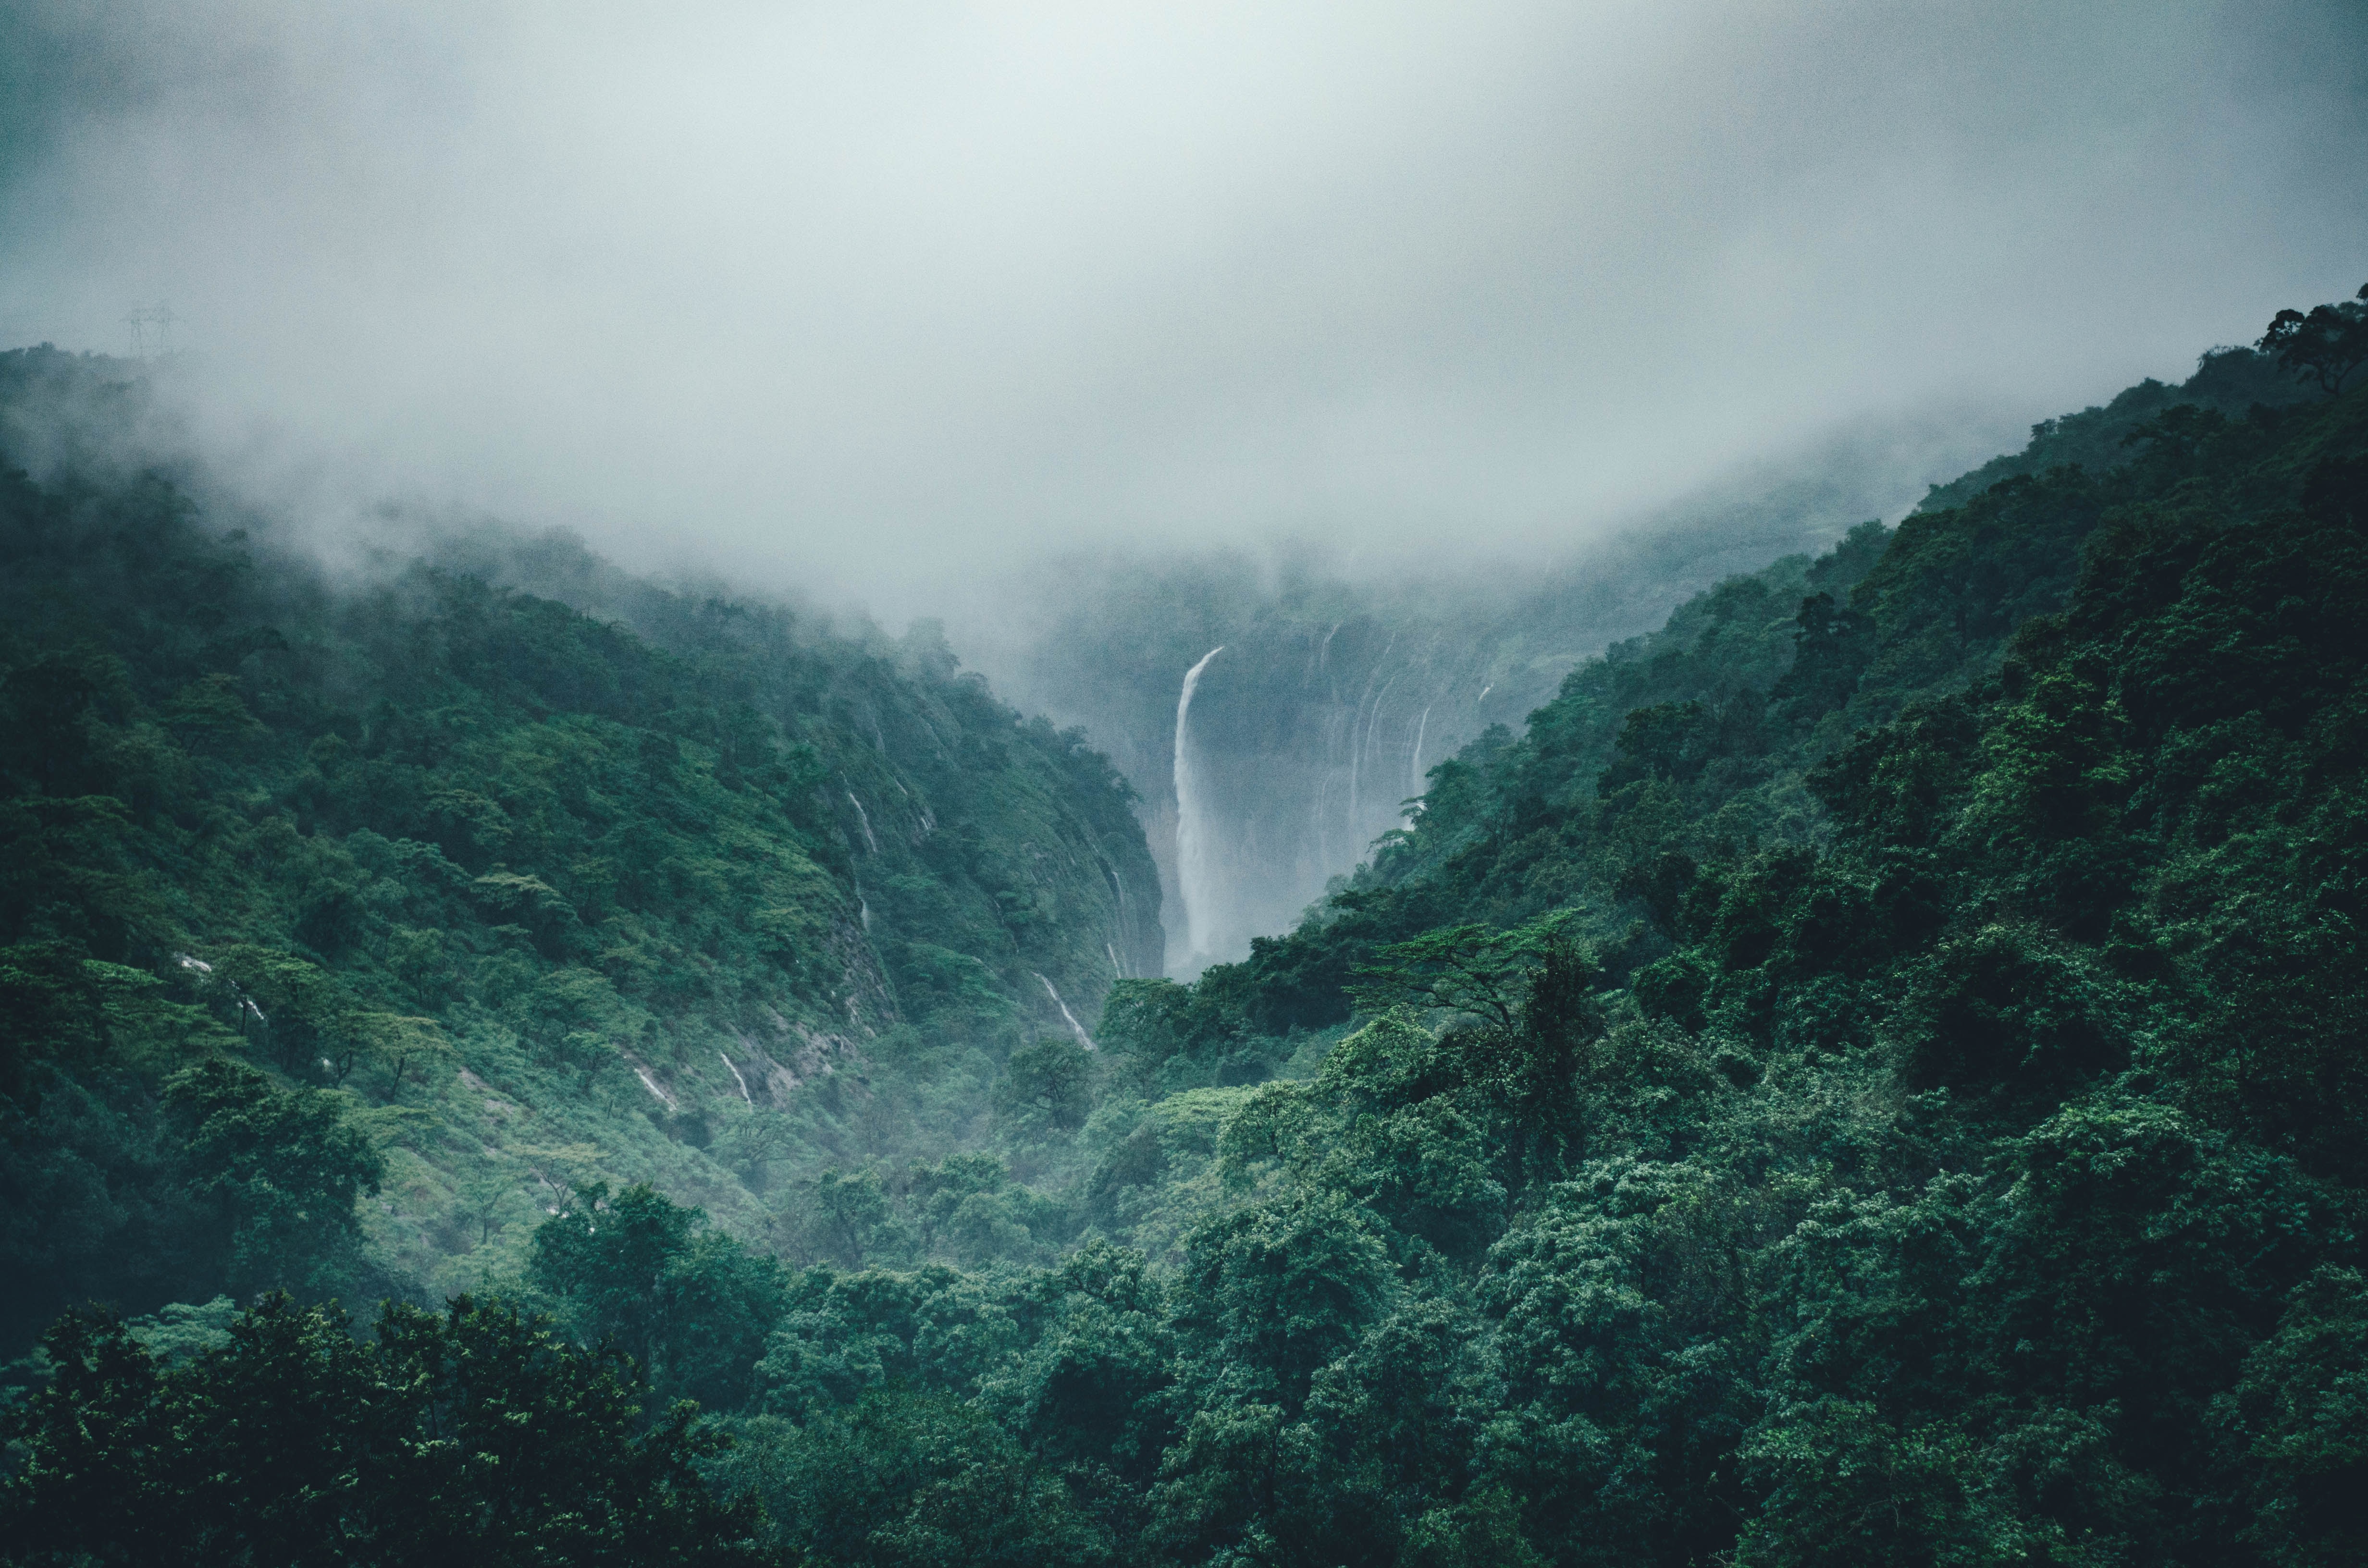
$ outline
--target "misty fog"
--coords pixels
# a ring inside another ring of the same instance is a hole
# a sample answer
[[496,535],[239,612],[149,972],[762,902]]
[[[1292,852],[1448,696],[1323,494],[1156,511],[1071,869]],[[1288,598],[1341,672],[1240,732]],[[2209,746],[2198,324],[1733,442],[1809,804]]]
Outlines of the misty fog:
[[[1313,744],[1299,837],[1235,836],[1212,952],[1287,922],[1420,788],[1421,769],[1717,575],[1827,542],[2017,441],[2024,425],[2150,375],[2177,381],[2211,344],[2248,341],[2280,305],[2349,294],[2368,255],[2368,51],[2352,5],[1542,6],[705,7],[689,14],[379,4],[335,9],[51,3],[0,10],[0,340],[154,357],[174,449],[199,454],[213,483],[333,555],[477,517],[571,528],[623,566],[950,627],[956,653],[1022,705],[1087,727],[1142,790],[1175,935],[1174,684],[1225,628],[1143,629],[1139,693],[1105,670],[1047,664],[1046,638],[1095,622],[1127,572],[1258,582],[1242,607],[1298,574],[1323,591],[1266,621],[1284,642],[1384,611],[1437,642],[1436,676],[1321,698],[1304,723],[1352,734]],[[1208,733],[1247,748],[1209,788],[1257,794],[1271,734],[1223,711],[1241,655],[1210,670]],[[1392,689],[1386,789],[1359,771]],[[1603,574],[1674,539],[1621,593]],[[1552,600],[1516,637],[1474,630]]]
[[124,352],[130,309],[168,301],[177,347],[202,359],[204,433],[331,527],[340,507],[394,494],[571,526],[636,567],[700,563],[868,602],[892,619],[937,605],[1015,552],[1111,540],[1247,544],[1290,533],[1401,555],[1451,528],[1463,550],[1550,549],[1747,460],[1777,455],[1880,410],[1997,405],[2026,420],[2184,367],[2201,346],[2248,339],[2278,304],[2350,291],[2367,235],[2359,11],[2351,6],[1586,6],[731,7],[638,14],[557,6],[47,5],[11,7],[6,23],[0,337]]

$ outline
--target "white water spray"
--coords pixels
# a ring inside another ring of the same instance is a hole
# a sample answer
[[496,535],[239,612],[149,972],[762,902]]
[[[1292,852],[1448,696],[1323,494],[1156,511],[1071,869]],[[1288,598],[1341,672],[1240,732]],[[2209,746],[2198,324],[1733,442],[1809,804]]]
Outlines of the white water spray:
[[1224,645],[1218,645],[1193,665],[1184,677],[1178,705],[1174,753],[1174,782],[1178,806],[1178,874],[1179,900],[1183,903],[1189,952],[1196,958],[1206,954],[1205,924],[1212,900],[1206,859],[1205,825],[1200,819],[1200,801],[1187,747],[1189,709],[1203,671]]

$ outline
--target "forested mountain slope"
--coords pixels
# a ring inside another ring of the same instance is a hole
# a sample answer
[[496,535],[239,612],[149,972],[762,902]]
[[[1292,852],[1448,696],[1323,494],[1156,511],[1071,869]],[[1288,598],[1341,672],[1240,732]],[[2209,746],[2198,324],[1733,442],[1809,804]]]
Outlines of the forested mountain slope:
[[[1522,1540],[1556,1562],[2324,1562],[2368,1546],[2344,1497],[2362,1473],[2351,1427],[2368,1316],[2358,1236],[2368,1184],[2368,984],[2357,933],[2368,844],[2360,722],[2368,701],[2368,397],[2359,392],[2241,415],[2174,404],[2130,430],[2134,460],[2106,474],[2053,467],[1720,587],[1570,679],[1520,735],[1494,734],[1436,770],[1420,817],[1320,919],[1185,988],[1135,988],[1105,1038],[1154,1057],[1255,1058],[1258,1038],[1385,1011],[1305,1082],[1251,1091],[1219,1145],[1264,1200],[1205,1223],[1190,1243],[1193,1286],[1216,1302],[1283,1290],[1298,1321],[1332,1323],[1338,1348],[1209,1383],[1199,1397],[1248,1418],[1219,1388],[1255,1385],[1277,1440],[1307,1445],[1270,1508],[1224,1447],[1169,1454],[1171,1471],[1250,1489],[1191,1516],[1210,1544],[1288,1533],[1295,1561],[1347,1530],[1376,1529],[1364,1561],[1407,1550],[1452,1494],[1464,1540]],[[1356,1290],[1297,1294],[1256,1268],[1257,1243],[1333,1204],[1376,1246]]]
[[1318,557],[1105,557],[1038,577],[1037,595],[996,607],[1004,639],[1021,645],[997,653],[998,679],[1086,729],[1138,786],[1151,843],[1174,894],[1176,707],[1184,673],[1219,645],[1197,685],[1190,723],[1205,909],[1192,912],[1208,950],[1190,953],[1170,896],[1170,973],[1246,955],[1250,938],[1289,927],[1425,790],[1427,770],[1497,723],[1511,726],[1554,698],[1565,676],[1611,644],[1658,627],[1675,604],[1786,554],[1822,552],[1866,517],[1958,505],[1999,480],[2071,462],[2100,475],[2134,456],[2123,440],[2135,426],[2179,403],[2236,418],[2258,403],[2284,405],[2314,392],[2261,355],[2243,348],[2211,351],[2182,385],[2146,381],[2102,405],[2043,423],[2026,446],[1926,494],[1930,475],[1950,473],[1986,450],[1907,426],[1879,427],[1702,490],[1614,538],[1586,542],[1560,562],[1476,567],[1448,549],[1403,578],[1354,578]]
[[[1110,981],[1158,966],[1156,883],[1122,783],[1099,756],[998,704],[925,630],[902,645],[808,627],[786,611],[632,585],[632,629],[429,562],[347,584],[204,516],[165,477],[94,466],[0,478],[0,692],[1,1094],[0,1269],[9,1354],[66,1303],[95,1296],[135,1309],[280,1283],[411,1295],[478,1279],[580,1182],[651,1181],[752,1236],[777,1228],[779,1187],[800,1171],[888,1146],[918,1154],[968,1142],[1002,1058],[1034,1036],[1093,1019]],[[142,394],[112,366],[36,350],[0,358],[0,384],[28,423],[34,399],[130,416]],[[595,568],[563,540],[518,547],[586,578]]]
[[[995,1093],[996,1156],[825,1172],[813,1182],[814,1265],[788,1269],[647,1187],[579,1190],[535,1230],[513,1298],[552,1312],[552,1336],[483,1301],[388,1313],[366,1346],[333,1313],[273,1298],[226,1328],[187,1308],[140,1324],[68,1317],[17,1411],[6,1518],[46,1562],[138,1548],[131,1518],[76,1500],[128,1496],[243,1551],[324,1537],[408,1551],[420,1512],[374,1513],[359,1477],[490,1516],[518,1430],[581,1460],[545,1511],[575,1560],[887,1563],[1467,1564],[2334,1564],[2361,1559],[2368,1077],[2362,1056],[2368,579],[2368,388],[2237,412],[2176,403],[2132,420],[2110,471],[2047,465],[1722,585],[1568,677],[1520,732],[1493,731],[1435,769],[1415,819],[1314,919],[1193,983],[1121,981],[1098,1022],[1099,1053],[1016,1051]],[[685,1393],[714,1418],[615,1415],[632,1380],[653,1410]],[[269,1392],[299,1380],[323,1391],[309,1426],[274,1414]],[[518,1413],[500,1430],[439,1448],[491,1405]],[[212,1463],[217,1432],[257,1462]],[[1036,1225],[1079,1244],[1044,1259]]]

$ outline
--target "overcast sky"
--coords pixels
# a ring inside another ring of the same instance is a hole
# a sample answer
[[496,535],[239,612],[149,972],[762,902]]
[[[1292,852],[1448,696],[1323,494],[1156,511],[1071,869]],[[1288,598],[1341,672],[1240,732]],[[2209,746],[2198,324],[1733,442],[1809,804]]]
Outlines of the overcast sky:
[[0,338],[122,352],[128,309],[168,301],[203,380],[210,436],[331,528],[341,506],[381,494],[571,525],[633,565],[689,561],[905,610],[1013,555],[1114,539],[1240,542],[1300,533],[1393,550],[1437,537],[1482,552],[1570,540],[1728,469],[1864,418],[1964,406],[2035,417],[2188,366],[2202,347],[2254,337],[2276,307],[2350,294],[2368,275],[2368,6],[2271,4],[1527,5],[825,6],[166,5],[41,0],[0,9]]

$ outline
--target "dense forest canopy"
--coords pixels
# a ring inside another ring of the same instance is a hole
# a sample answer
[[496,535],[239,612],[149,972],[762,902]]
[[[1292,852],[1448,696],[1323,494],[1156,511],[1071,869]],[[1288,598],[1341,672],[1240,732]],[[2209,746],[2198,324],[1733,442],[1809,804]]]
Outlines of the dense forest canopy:
[[[1432,768],[1408,822],[1307,921],[1186,985],[1158,978],[1119,886],[1147,868],[1120,781],[1076,740],[1017,722],[928,644],[887,649],[806,636],[753,608],[666,598],[626,627],[428,564],[350,591],[203,525],[164,483],[8,482],[6,1237],[15,1347],[74,1301],[11,1376],[6,1549],[17,1561],[429,1560],[461,1538],[488,1561],[1071,1563],[2347,1563],[2368,1554],[2363,899],[2368,893],[2368,389],[2325,378],[2320,338],[2273,325],[2262,343],[2060,422],[1905,518],[1719,583]],[[388,1301],[363,1334],[324,1297]]]
[[[434,1298],[518,1265],[535,1222],[581,1185],[655,1182],[746,1234],[796,1250],[808,1221],[781,1197],[825,1165],[968,1148],[1007,1058],[1096,1015],[1112,979],[1158,971],[1157,884],[1122,783],[1099,756],[1000,705],[924,625],[901,642],[810,626],[785,610],[609,582],[565,539],[479,543],[474,567],[424,559],[346,583],[194,505],[164,473],[90,461],[37,483],[21,471],[1,479],[5,685],[0,1086],[9,1097],[0,1335],[16,1356],[64,1304],[96,1296],[137,1312],[273,1286]],[[0,358],[0,389],[19,416],[70,406],[95,451],[91,410],[132,424],[142,390],[111,365],[34,350]],[[613,599],[614,619],[498,585],[494,567]]]

